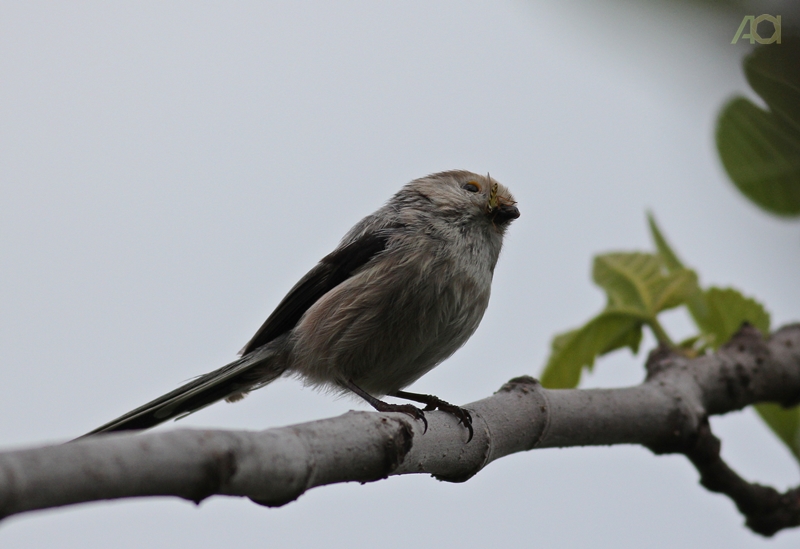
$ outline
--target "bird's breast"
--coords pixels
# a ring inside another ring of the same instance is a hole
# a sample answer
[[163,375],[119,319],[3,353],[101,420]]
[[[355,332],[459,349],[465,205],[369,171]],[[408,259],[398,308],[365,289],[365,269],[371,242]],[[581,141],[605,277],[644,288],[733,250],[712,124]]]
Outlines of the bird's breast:
[[461,347],[477,328],[488,304],[491,284],[491,270],[487,265],[482,269],[466,257],[455,257],[441,254],[423,258],[394,257],[387,255],[327,293],[308,310],[295,329],[292,368],[313,384],[330,384],[342,379],[351,380],[372,394],[381,395],[393,392],[410,384]]

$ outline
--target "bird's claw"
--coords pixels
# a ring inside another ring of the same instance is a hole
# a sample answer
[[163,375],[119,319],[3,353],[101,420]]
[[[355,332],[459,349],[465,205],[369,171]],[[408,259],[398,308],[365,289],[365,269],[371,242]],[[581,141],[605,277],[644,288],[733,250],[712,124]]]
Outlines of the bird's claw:
[[[438,397],[431,395],[414,395],[418,401],[423,401],[426,405],[423,411],[432,411],[437,409],[453,415],[459,422],[467,428],[468,432],[468,443],[472,440],[474,433],[471,413],[467,410],[443,400]],[[407,398],[407,396],[401,396],[401,398]]]
[[428,423],[423,410],[415,406],[408,404],[404,404],[400,405],[396,405],[398,409],[397,411],[410,415],[414,419],[422,421],[424,426],[423,433],[427,433]]
[[468,431],[468,436],[467,443],[472,440],[474,433],[472,422],[472,417],[469,411],[463,408],[445,402],[446,406],[439,406],[438,408],[443,411],[449,413],[458,419],[459,423],[465,426]]
[[428,423],[423,410],[410,404],[393,404],[383,403],[384,406],[379,411],[386,412],[399,412],[411,416],[413,419],[422,421],[424,426],[423,434],[427,432]]

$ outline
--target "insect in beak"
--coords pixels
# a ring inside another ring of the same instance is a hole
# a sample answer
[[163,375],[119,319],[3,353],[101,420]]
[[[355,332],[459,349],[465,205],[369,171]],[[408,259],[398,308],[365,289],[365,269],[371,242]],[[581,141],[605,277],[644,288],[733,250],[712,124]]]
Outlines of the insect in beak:
[[[487,211],[490,215],[493,223],[505,224],[510,221],[519,217],[520,213],[514,202],[504,197],[498,196],[498,182],[492,182],[488,199],[487,207]],[[486,178],[492,181],[488,173]]]
[[[488,209],[489,213],[493,212],[498,206],[498,182],[492,182],[489,196],[488,205]],[[486,178],[489,178],[488,173]]]

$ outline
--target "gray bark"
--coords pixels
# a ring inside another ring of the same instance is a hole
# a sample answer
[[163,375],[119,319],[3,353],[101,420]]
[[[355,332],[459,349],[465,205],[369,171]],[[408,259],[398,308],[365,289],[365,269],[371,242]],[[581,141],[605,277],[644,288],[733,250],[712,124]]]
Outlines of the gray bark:
[[198,502],[213,494],[247,497],[258,503],[271,506],[287,504],[312,487],[346,481],[368,482],[399,474],[426,473],[451,482],[465,481],[491,462],[509,454],[537,448],[624,444],[640,444],[658,453],[684,453],[698,469],[703,486],[726,494],[735,502],[753,530],[768,536],[783,528],[800,525],[800,499],[796,490],[784,494],[743,480],[719,458],[719,443],[708,427],[707,416],[737,410],[756,402],[778,402],[788,407],[800,401],[800,324],[779,329],[765,342],[754,328],[745,327],[716,354],[691,359],[657,348],[647,361],[648,378],[638,386],[615,389],[569,390],[546,390],[528,376],[512,379],[494,395],[465,406],[473,413],[475,438],[467,444],[467,431],[450,414],[427,411],[428,429],[404,414],[353,412],[334,418],[260,432],[181,429],[163,433],[102,435],[66,444],[0,453],[0,517],[28,511],[97,500],[160,495],[172,495]]

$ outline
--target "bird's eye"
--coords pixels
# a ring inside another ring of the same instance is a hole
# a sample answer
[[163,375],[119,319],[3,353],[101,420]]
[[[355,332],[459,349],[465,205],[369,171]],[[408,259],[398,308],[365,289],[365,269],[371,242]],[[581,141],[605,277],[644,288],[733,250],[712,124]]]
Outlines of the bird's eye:
[[468,182],[462,187],[466,190],[470,192],[475,193],[480,191],[480,185],[475,182]]

